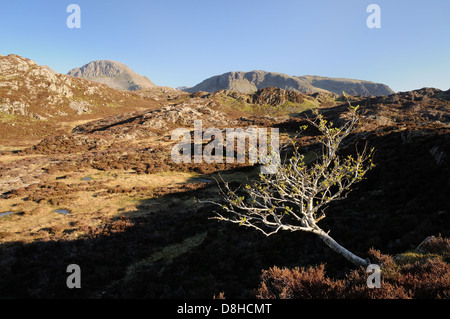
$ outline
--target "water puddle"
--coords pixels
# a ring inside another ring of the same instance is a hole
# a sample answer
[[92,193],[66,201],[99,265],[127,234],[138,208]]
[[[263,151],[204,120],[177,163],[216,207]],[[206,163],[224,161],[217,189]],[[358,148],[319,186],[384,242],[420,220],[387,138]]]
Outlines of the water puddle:
[[63,209],[56,209],[54,212],[64,215],[66,215],[70,214],[70,211]]
[[11,211],[9,211],[7,212],[0,213],[0,217],[5,217],[14,213]]

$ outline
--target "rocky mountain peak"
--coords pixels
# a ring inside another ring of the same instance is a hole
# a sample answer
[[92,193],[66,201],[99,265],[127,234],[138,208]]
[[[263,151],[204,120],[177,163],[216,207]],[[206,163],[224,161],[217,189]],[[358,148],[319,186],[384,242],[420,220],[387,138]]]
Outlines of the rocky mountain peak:
[[68,73],[68,75],[85,79],[108,85],[113,88],[121,90],[127,90],[131,91],[157,87],[150,79],[135,72],[123,63],[107,60],[99,60],[97,61],[93,61],[81,67],[72,69]]

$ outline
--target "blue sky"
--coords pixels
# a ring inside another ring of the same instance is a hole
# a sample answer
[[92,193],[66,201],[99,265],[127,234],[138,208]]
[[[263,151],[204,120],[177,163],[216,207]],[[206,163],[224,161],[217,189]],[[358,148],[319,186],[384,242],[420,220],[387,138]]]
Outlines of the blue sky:
[[[107,0],[23,0],[7,1],[3,0],[0,7],[0,54],[17,54],[31,59],[42,65],[48,65],[57,71],[63,73],[94,60],[106,59],[122,62],[137,72],[148,77],[157,85],[170,86],[192,86],[211,76],[231,71],[265,70],[293,75],[315,75],[361,79],[385,83],[395,91],[403,91],[427,87],[434,87],[444,90],[450,89],[450,0],[417,1],[413,0],[308,0],[188,0]],[[66,24],[67,16],[66,8],[71,2],[81,7],[81,29],[69,29]],[[381,29],[369,29],[366,24],[368,4],[379,4],[381,11]]]

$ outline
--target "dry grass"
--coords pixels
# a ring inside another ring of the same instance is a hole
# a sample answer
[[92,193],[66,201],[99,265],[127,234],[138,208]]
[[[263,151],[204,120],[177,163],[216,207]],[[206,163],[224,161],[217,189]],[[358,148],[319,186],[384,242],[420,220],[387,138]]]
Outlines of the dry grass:
[[[161,191],[182,186],[199,175],[194,173],[174,172],[167,172],[144,175],[139,175],[132,171],[108,171],[84,170],[86,171],[72,173],[59,180],[59,188],[68,189],[65,194],[50,195],[42,199],[35,194],[41,191],[40,187],[32,193],[0,200],[0,212],[13,211],[12,215],[1,217],[0,222],[0,243],[18,241],[29,242],[40,240],[73,239],[84,234],[78,229],[99,226],[103,219],[116,217],[128,212],[136,212],[142,201],[157,197]],[[71,214],[62,215],[55,212],[56,209],[67,209]],[[155,202],[153,206],[148,208],[156,209],[161,207],[161,203]],[[47,180],[55,180],[58,175],[52,175]],[[30,200],[30,195],[39,198],[35,201]],[[166,200],[163,205],[168,205]]]
[[[4,155],[0,155],[0,164],[6,164],[18,161],[23,159],[38,158],[44,157],[46,156],[41,154],[23,155],[10,154],[6,154]],[[20,148],[15,147],[15,148],[11,149],[15,151],[23,149],[26,147]]]

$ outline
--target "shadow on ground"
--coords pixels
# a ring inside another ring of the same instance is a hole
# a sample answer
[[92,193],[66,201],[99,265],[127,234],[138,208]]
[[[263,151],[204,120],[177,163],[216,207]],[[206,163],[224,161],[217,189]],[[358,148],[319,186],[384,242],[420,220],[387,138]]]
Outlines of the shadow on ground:
[[[301,233],[280,233],[268,238],[252,230],[210,219],[214,214],[215,206],[198,204],[192,198],[210,198],[217,195],[216,184],[210,182],[211,174],[189,182],[204,183],[199,188],[166,195],[156,199],[143,200],[135,211],[122,213],[122,217],[111,220],[100,229],[94,229],[85,237],[72,241],[50,241],[25,244],[17,242],[0,246],[0,297],[5,298],[211,298],[223,291],[227,298],[253,298],[252,290],[259,286],[261,271],[275,265],[290,267],[324,263],[330,276],[342,277],[352,266],[312,235]],[[360,256],[365,256],[371,247],[388,254],[395,254],[415,247],[425,238],[431,235],[450,236],[449,198],[450,190],[450,176],[447,162],[439,162],[430,150],[436,147],[450,155],[449,134],[423,135],[415,137],[414,143],[409,143],[400,132],[372,138],[369,143],[377,149],[374,160],[377,166],[347,199],[332,204],[327,210],[328,217],[321,224],[338,242]],[[69,289],[66,285],[68,264],[78,264],[81,268],[81,289]],[[244,167],[242,175],[247,175]]]

